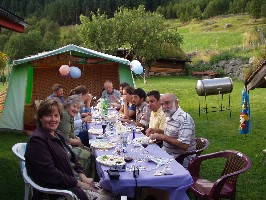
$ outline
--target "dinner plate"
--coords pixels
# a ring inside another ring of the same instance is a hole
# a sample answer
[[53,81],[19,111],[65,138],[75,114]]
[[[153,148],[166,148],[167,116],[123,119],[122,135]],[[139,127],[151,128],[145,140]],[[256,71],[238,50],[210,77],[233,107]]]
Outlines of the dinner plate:
[[127,163],[125,162],[123,157],[112,155],[100,155],[102,156],[98,156],[96,159],[96,161],[104,165],[108,166],[123,165]]
[[139,132],[140,132],[145,129],[142,127],[136,127],[136,131]]
[[103,141],[99,141],[97,142],[92,142],[91,145],[92,147],[100,149],[109,149],[115,147],[115,144],[111,143],[112,142]]
[[[133,143],[140,143],[141,144],[143,139],[147,138],[147,136],[143,136],[145,137],[140,137],[133,139]],[[149,143],[153,143],[154,141],[150,139],[149,138]]]
[[99,135],[103,134],[103,130],[101,129],[89,129],[88,132],[95,135]]

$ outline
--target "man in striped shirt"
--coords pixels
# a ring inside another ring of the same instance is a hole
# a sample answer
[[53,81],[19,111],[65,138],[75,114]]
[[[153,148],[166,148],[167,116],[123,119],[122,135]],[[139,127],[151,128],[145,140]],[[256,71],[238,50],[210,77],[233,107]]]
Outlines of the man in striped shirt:
[[[175,95],[171,94],[165,94],[161,99],[161,105],[166,117],[165,127],[164,130],[159,130],[155,133],[150,135],[151,139],[154,139],[163,141],[163,148],[166,152],[175,157],[184,152],[189,151],[195,150],[196,146],[195,137],[195,125],[193,120],[191,116],[187,113],[183,111],[179,105],[178,100]],[[194,155],[185,158],[182,166],[187,167],[190,160],[191,160],[196,156]]]

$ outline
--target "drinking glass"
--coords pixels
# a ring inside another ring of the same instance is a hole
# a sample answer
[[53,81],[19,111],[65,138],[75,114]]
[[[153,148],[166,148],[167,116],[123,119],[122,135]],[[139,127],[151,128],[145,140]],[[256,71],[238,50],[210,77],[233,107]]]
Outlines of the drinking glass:
[[141,152],[141,149],[139,147],[135,147],[131,149],[131,152],[134,157],[135,162],[142,162],[143,160]]
[[106,129],[107,125],[106,121],[102,121],[102,123],[103,135],[106,136]]
[[149,144],[149,139],[151,138],[147,137],[144,137],[146,138],[143,138],[141,143],[143,148],[143,149],[142,153],[145,154],[149,153],[146,149]]

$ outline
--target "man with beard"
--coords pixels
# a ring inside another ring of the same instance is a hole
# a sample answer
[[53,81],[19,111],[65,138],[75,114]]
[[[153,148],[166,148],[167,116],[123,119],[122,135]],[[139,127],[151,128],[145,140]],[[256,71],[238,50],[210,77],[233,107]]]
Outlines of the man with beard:
[[[195,150],[196,146],[195,137],[195,125],[193,120],[191,116],[187,113],[183,111],[179,105],[178,100],[175,95],[171,94],[164,94],[161,99],[161,105],[166,117],[165,127],[164,130],[158,129],[156,133],[148,135],[152,138],[151,139],[156,140],[163,141],[163,149],[175,158],[180,154],[186,151],[190,151]],[[183,164],[184,167],[187,167],[190,160],[191,160],[196,156],[194,155],[185,158]]]

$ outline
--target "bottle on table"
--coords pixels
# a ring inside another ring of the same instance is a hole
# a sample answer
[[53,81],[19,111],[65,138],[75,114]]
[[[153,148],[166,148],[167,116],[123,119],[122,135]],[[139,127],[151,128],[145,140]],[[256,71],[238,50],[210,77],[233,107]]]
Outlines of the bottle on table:
[[102,102],[102,113],[104,116],[108,114],[108,108],[107,110],[108,106],[108,105],[106,97],[105,97]]

